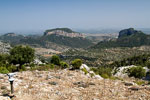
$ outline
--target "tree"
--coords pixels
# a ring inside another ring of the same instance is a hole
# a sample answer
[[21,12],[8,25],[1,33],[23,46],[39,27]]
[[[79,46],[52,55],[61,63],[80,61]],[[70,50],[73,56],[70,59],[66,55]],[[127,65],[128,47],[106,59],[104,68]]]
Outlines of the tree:
[[33,61],[35,56],[34,52],[35,52],[33,48],[32,50],[32,48],[28,46],[24,46],[20,45],[21,46],[16,46],[10,50],[10,63],[17,64],[19,64],[19,69],[17,70],[21,69],[21,66],[26,63],[29,63]]
[[56,65],[60,65],[60,60],[59,56],[55,55],[53,55],[51,59],[51,63]]

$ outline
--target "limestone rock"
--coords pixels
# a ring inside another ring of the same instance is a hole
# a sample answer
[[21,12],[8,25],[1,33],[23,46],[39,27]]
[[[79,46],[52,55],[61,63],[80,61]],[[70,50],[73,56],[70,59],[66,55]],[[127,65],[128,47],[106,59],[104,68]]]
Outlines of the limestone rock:
[[125,84],[124,82],[125,86],[133,86],[135,84],[130,82],[125,82]]
[[0,100],[12,100],[8,97],[0,96]]
[[117,70],[117,74],[116,72],[114,76],[123,78],[128,77],[128,74],[126,72],[128,71],[126,70],[133,67],[137,67],[134,65],[130,65],[132,66],[126,66],[120,67],[114,70]]
[[86,64],[82,64],[80,68],[80,69],[84,69],[84,68],[88,71],[90,71],[90,69]]
[[104,79],[99,75],[95,75],[94,78],[100,80]]

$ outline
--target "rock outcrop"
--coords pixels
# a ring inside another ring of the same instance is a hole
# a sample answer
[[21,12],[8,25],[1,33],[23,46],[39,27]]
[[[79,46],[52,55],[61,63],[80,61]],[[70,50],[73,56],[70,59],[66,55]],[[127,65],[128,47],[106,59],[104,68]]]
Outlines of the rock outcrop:
[[12,100],[8,97],[0,96],[0,100]]
[[87,76],[100,80],[104,79],[99,75],[97,75],[92,71],[90,69],[86,64],[82,64],[80,68],[80,70],[84,72]]
[[65,36],[70,37],[83,37],[83,35],[81,33],[75,32],[68,28],[55,28],[57,29],[46,30],[44,33],[44,35],[52,35],[52,34]]
[[128,28],[130,29],[125,29],[120,31],[119,33],[119,37],[118,35],[119,39],[120,37],[129,36],[133,34],[142,33],[144,33],[142,31],[138,31],[133,28]]
[[8,43],[4,43],[0,41],[0,52],[3,53],[8,53],[11,48],[10,44]]

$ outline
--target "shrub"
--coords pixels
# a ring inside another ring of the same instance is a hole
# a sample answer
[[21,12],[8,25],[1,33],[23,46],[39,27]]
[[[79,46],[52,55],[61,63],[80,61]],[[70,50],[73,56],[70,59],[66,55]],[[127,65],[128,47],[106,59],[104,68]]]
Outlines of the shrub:
[[26,68],[23,64],[21,67],[22,68],[18,70],[20,71],[23,72],[21,71],[26,71]]
[[97,74],[98,74],[104,78],[111,78],[112,74],[112,68],[106,67],[100,67],[98,68],[91,68],[91,70],[95,72]]
[[134,82],[138,85],[142,85],[147,83],[144,81],[136,81]]
[[54,63],[53,65],[52,63],[50,66],[50,69],[54,69],[55,67]]
[[9,65],[7,68],[7,69],[9,72],[13,72],[17,71],[17,67],[13,65]]
[[30,65],[31,69],[33,67],[35,67],[35,65],[36,64],[32,63]]
[[10,58],[11,57],[7,54],[0,54],[0,62],[4,64],[6,64]]
[[98,69],[93,67],[89,69],[93,71],[94,71],[95,74],[99,74],[98,71]]
[[146,76],[145,68],[144,70],[143,67],[139,66],[136,67],[133,67],[128,69],[128,74],[130,77],[141,78],[145,76]]
[[59,56],[55,55],[53,57],[52,55],[51,62],[52,64],[56,65],[60,65],[60,60]]
[[5,74],[9,73],[9,71],[5,68],[7,67],[0,67],[0,73]]
[[101,78],[102,77],[106,79],[109,78],[108,74],[104,73],[105,74],[101,74]]
[[112,76],[112,68],[106,67],[100,67],[97,69],[97,73],[103,77],[104,78],[108,78]]
[[51,68],[48,66],[38,66],[34,67],[31,67],[31,71],[35,70],[42,71],[47,71]]
[[87,72],[86,68],[82,68],[84,69],[80,69],[86,74],[88,74],[88,70]]
[[123,79],[119,77],[116,77],[112,76],[110,77],[109,78],[109,79],[114,80],[119,80],[123,81]]
[[149,69],[150,67],[150,62],[148,61],[147,60],[146,65]]
[[73,69],[80,69],[80,67],[82,64],[82,60],[80,59],[74,59],[76,60],[72,61],[71,65],[73,66]]
[[61,61],[60,64],[61,68],[63,68],[64,69],[69,67],[69,65],[65,62]]

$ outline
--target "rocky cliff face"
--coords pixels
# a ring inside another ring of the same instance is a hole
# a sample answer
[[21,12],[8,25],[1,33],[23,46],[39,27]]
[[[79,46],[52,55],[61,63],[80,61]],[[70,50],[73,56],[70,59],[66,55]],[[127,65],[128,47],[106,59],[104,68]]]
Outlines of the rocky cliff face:
[[71,29],[65,28],[55,28],[57,29],[46,30],[44,34],[45,35],[52,35],[52,34],[65,36],[70,37],[83,37],[83,34],[76,32],[72,31]]
[[11,48],[10,44],[6,43],[4,43],[0,41],[0,53],[8,53]]

